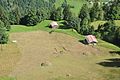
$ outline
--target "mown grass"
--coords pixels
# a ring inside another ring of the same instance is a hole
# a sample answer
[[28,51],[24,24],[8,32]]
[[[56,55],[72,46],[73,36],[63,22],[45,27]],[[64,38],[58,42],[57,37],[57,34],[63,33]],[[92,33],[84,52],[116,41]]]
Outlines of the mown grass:
[[[2,52],[0,48],[0,80],[15,80],[15,79],[10,77],[6,77],[6,75],[10,75],[8,74],[13,70],[16,65],[16,64],[19,60],[21,57],[21,53],[19,51],[18,46],[17,48],[16,44],[10,42],[7,44],[2,45]],[[1,49],[1,45],[0,47]],[[3,76],[5,77],[2,77]]]
[[[16,25],[12,25],[12,29],[11,29],[10,33],[17,32],[25,32],[34,31],[41,30],[49,32],[52,30],[48,27],[51,21],[52,20],[46,20],[40,23],[35,26],[27,27],[28,26]],[[78,34],[75,30],[69,29],[57,29],[53,32],[57,32],[67,34],[77,38],[80,40],[84,40],[86,38],[82,35]],[[100,46],[111,49],[116,50],[120,50],[120,48],[114,45],[109,43],[102,40],[99,40],[99,46]],[[61,22],[57,22],[60,24],[61,26]],[[94,25],[98,25],[96,24],[98,23],[94,24]]]
[[0,80],[17,80],[15,78],[9,77],[0,77]]
[[[78,56],[78,58],[71,56],[73,57],[69,56],[71,57],[58,57],[54,59],[55,58],[52,58],[54,62],[53,65],[57,65],[57,67],[55,66],[54,69],[56,69],[55,75],[58,70],[58,74],[59,73],[58,69],[61,69],[61,66],[63,71],[68,70],[69,73],[71,71],[70,75],[71,73],[72,75],[67,77],[65,76],[57,76],[53,78],[49,79],[50,80],[119,80],[120,78],[120,69],[118,68],[112,68],[114,67],[110,68],[106,67],[98,66],[96,63],[100,62],[105,59],[114,58],[110,56],[102,56],[98,57],[94,56],[90,57],[86,56],[87,57],[83,56],[82,57]],[[42,30],[45,31],[50,32],[51,30],[48,26],[51,21],[50,20],[46,20],[40,23],[35,26],[27,27],[28,26],[18,25],[12,25],[12,29],[11,29],[10,33],[22,32],[26,32]],[[81,40],[85,39],[85,37],[84,36],[79,34],[75,31],[72,31],[72,29],[56,29],[55,32],[57,32],[67,34],[77,38]],[[75,0],[79,2],[74,2],[74,0],[68,0],[68,2],[74,6],[74,7],[76,7],[71,10],[76,14],[78,14],[81,6],[82,5],[84,0]],[[120,50],[120,48],[114,45],[104,41],[100,40],[99,41],[98,45],[109,49],[116,50],[116,51]],[[102,21],[97,21],[92,23],[97,29],[97,27],[99,24],[103,24],[106,22]],[[0,77],[0,80],[16,80],[15,78],[7,77]],[[61,1],[61,4],[63,0],[56,0],[58,1],[57,6]],[[119,21],[115,21],[117,22],[115,23],[119,25],[120,23]],[[14,51],[16,50],[11,50],[11,48],[9,48],[10,50],[8,51]],[[4,57],[0,58],[4,60]],[[9,59],[5,59],[8,60],[9,62]],[[80,73],[81,72],[83,71],[83,73]],[[81,5],[78,4],[80,3]],[[8,54],[7,56],[9,56]],[[73,73],[72,71],[73,69]],[[60,63],[62,64],[59,64]],[[79,71],[80,69],[80,72]]]
[[[112,57],[114,56],[103,54],[102,56],[98,55],[100,56],[91,55],[87,54],[90,56],[81,56],[75,57],[68,55],[61,56],[56,58],[53,58],[53,64],[55,65],[54,70],[58,70],[56,69],[58,68],[60,69],[60,71],[65,71],[65,74],[70,74],[70,76],[61,75],[54,77],[51,79],[48,80],[119,80],[120,76],[119,77],[120,72],[120,68],[118,67],[110,67],[99,65],[98,63],[106,61],[107,62],[106,58],[107,59],[114,59],[115,57],[118,58],[120,57],[118,56],[116,56]],[[56,71],[56,74],[60,73]],[[61,67],[62,65],[62,68],[60,68],[58,67]],[[64,69],[66,70],[61,70],[63,69]]]
[[120,48],[117,46],[116,46],[113,44],[107,42],[99,39],[98,42],[99,40],[98,45],[109,49],[111,49],[116,51],[120,51]]
[[[35,26],[27,27],[28,26],[18,25],[14,25],[10,26],[12,27],[10,31],[10,33],[19,32],[25,32],[34,31],[41,30],[49,32],[53,29],[49,28],[49,23],[50,25],[51,20],[46,20],[40,23]],[[71,29],[57,29],[53,32],[57,32],[67,34],[75,37],[78,38],[84,39],[84,36],[83,36],[79,34],[74,30],[74,31]],[[61,26],[61,22],[57,22],[60,24]]]
[[[51,75],[46,77],[51,77],[47,80],[119,80],[120,78],[119,73],[120,75],[120,69],[116,67],[108,67],[97,64],[98,63],[103,62],[107,59],[112,59],[116,57],[120,58],[119,57],[118,55],[116,56],[111,56],[110,54],[102,53],[102,55],[100,56],[95,56],[91,55],[87,56],[80,56],[76,57],[71,55],[67,55],[61,56],[55,58],[51,58],[51,61],[53,65],[51,69],[50,67],[50,72],[52,72],[53,73],[48,73],[49,68],[46,69],[46,68],[42,70],[38,72],[42,73],[43,70],[45,75],[47,74]],[[52,30],[48,27],[51,21],[50,20],[46,20],[40,23],[35,26],[27,27],[28,26],[17,25],[13,25],[11,31],[10,31],[11,33],[18,32],[23,32],[36,31],[41,30],[49,32]],[[67,34],[77,38],[80,40],[83,40],[84,38],[84,36],[79,34],[75,31],[72,31],[72,29],[56,29],[55,32],[57,32]],[[114,45],[104,41],[100,40],[98,40],[98,46],[103,47],[117,51],[119,51],[120,49],[120,48]],[[66,74],[71,74],[71,76],[66,76]],[[65,69],[66,73],[63,74],[62,71],[64,72]],[[57,75],[54,78],[52,75],[55,75],[53,74]],[[61,25],[62,25],[61,22],[57,22]],[[37,71],[36,74],[38,73],[39,76],[39,74]],[[58,70],[59,68],[59,72]],[[59,75],[60,74],[62,75]]]
[[30,26],[16,25],[12,25],[12,27],[10,31],[10,33],[17,32],[27,32],[32,31],[43,30],[47,31],[51,30],[47,27],[51,21],[50,20],[46,20],[40,23],[35,26]]

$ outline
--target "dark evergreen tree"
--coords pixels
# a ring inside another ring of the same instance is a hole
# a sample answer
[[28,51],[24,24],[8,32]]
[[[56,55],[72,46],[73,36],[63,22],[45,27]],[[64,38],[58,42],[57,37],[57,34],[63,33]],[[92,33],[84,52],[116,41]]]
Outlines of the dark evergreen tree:
[[4,21],[5,27],[7,30],[10,30],[10,25],[8,17],[9,16],[5,14],[5,11],[3,7],[1,5],[0,8],[0,19],[3,23]]
[[86,19],[90,20],[89,9],[87,5],[88,4],[84,4],[81,9],[80,11],[79,18],[81,18],[82,21],[84,18],[88,18]]
[[67,20],[66,22],[66,26],[68,26],[68,28],[76,29],[79,33],[80,31],[80,19],[77,17],[72,16],[71,19]]
[[56,8],[58,9],[54,9],[54,10],[51,14],[51,18],[49,19],[56,20],[57,21],[62,20],[62,16],[63,16],[62,12],[62,8],[60,7]]
[[56,11],[57,11],[56,16],[56,20],[62,20],[63,15],[62,12],[62,7],[58,7]]
[[63,5],[62,3],[62,8],[64,8],[68,5],[67,0],[64,0]]
[[64,7],[63,12],[63,18],[64,20],[68,20],[72,17],[72,13],[70,9],[71,8],[70,5],[68,5]]
[[90,10],[90,17],[91,21],[99,20],[103,20],[104,13],[98,1],[96,1],[93,5],[93,6]]
[[[51,12],[53,8],[52,8],[56,0],[0,0],[0,13],[1,13],[2,10],[2,13],[4,12],[4,14],[6,17],[8,17],[8,22],[10,22],[12,24],[19,24],[21,23],[21,19],[22,19],[27,16],[29,16],[30,12],[30,11],[34,11],[34,15],[31,20],[35,23],[36,22],[41,22],[41,21],[46,19],[50,19]],[[33,19],[35,20],[35,19],[40,21],[33,21]],[[36,17],[39,19],[34,18]],[[2,19],[0,20],[4,21]],[[1,14],[0,15],[2,15],[4,15],[2,14]],[[2,16],[3,19],[4,17]],[[24,24],[23,22],[22,24]]]
[[118,27],[116,31],[115,37],[115,41],[114,39],[115,45],[116,43],[119,47],[120,45],[120,27]]
[[0,19],[0,43],[3,44],[8,42],[8,34],[6,33],[6,29],[4,24]]
[[99,26],[98,30],[101,35],[101,37],[100,35],[101,39],[103,39],[104,40],[115,44],[116,37],[116,33],[117,27],[115,25],[114,21],[109,21],[107,22],[103,25]]
[[31,12],[27,14],[27,15],[22,18],[21,17],[21,22],[20,23],[24,25],[31,26],[36,25],[38,23],[38,19],[34,12],[31,11]]
[[106,20],[113,20],[120,19],[120,1],[119,0],[115,0],[111,2],[109,2],[109,3],[104,5],[103,8],[103,9],[105,13],[104,17],[105,17]]
[[[83,18],[85,19],[81,20],[80,29],[80,34],[85,35],[92,34],[93,32],[93,26],[92,28],[89,24],[89,22],[88,18]],[[91,33],[91,31],[92,31],[92,32]]]
[[85,4],[84,4],[81,9],[80,12],[79,17],[81,21],[80,22],[80,32],[79,33],[84,35],[93,34],[94,32],[94,28],[90,26],[90,20],[89,9],[87,5]]

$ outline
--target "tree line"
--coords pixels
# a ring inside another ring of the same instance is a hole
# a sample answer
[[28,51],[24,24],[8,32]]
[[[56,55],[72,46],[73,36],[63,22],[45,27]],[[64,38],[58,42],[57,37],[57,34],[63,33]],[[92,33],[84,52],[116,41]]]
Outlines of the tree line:
[[[64,1],[60,7],[56,7],[55,4],[56,0],[0,0],[0,31],[3,31],[0,35],[2,35],[1,42],[2,40],[6,43],[8,40],[6,31],[9,31],[10,29],[10,25],[18,24],[30,26],[35,25],[40,22],[48,19],[57,21],[64,20],[64,24],[67,28],[71,28],[76,30],[79,34],[86,35],[91,34],[95,35],[100,38],[109,42],[120,45],[119,40],[120,42],[120,36],[119,38],[120,33],[119,31],[120,29],[114,24],[114,20],[119,20],[120,18],[120,1],[118,0],[110,1],[106,4],[107,3],[103,3],[99,0],[92,0],[93,4],[92,2],[92,6],[90,6],[87,4],[83,4],[78,15],[77,16],[72,13],[71,8],[75,8],[67,3],[67,0],[64,0]],[[95,30],[93,26],[90,25],[91,22],[97,21],[98,20],[103,20],[108,21],[103,25],[99,25],[97,30]],[[87,0],[90,1],[92,1],[91,0]],[[113,33],[114,32],[116,33]]]
[[9,31],[11,27],[10,26],[10,25],[14,25],[18,24],[30,26],[35,25],[40,22],[47,19],[50,19],[51,14],[54,9],[54,6],[53,6],[56,0],[0,0],[0,42],[5,43],[7,43],[8,39],[6,31]]

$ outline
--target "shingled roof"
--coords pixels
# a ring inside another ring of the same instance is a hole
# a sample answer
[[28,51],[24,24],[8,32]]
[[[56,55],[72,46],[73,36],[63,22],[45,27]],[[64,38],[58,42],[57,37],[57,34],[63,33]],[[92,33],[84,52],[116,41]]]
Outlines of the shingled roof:
[[87,35],[86,38],[87,43],[90,43],[88,44],[93,43],[97,43],[98,42],[95,36],[91,35]]
[[57,28],[59,26],[57,22],[53,21],[50,23],[51,28]]

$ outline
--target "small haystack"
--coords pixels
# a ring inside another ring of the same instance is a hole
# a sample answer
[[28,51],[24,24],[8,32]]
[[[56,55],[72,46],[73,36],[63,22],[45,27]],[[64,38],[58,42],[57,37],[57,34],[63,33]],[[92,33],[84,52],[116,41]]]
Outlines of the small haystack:
[[11,42],[16,43],[17,43],[17,40],[14,40]]
[[51,62],[47,61],[42,63],[41,64],[42,67],[48,66],[51,66],[53,64]]

